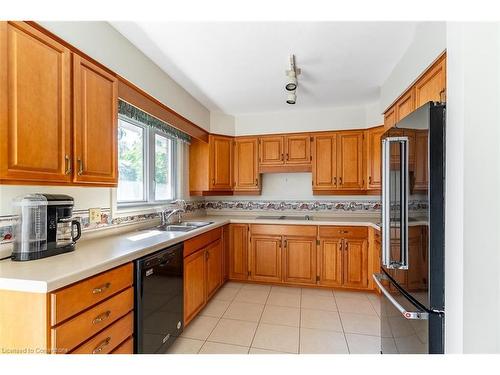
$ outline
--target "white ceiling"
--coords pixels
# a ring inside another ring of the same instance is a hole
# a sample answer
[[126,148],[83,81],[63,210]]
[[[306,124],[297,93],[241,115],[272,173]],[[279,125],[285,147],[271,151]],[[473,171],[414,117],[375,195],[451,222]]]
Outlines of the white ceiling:
[[[111,22],[114,27],[192,95],[210,110],[236,115],[241,114],[282,111],[292,109],[306,109],[365,104],[378,99],[380,88],[413,39],[417,22]],[[290,53],[296,54],[297,66],[302,69],[297,92],[297,103],[294,107],[285,103],[286,93],[284,88]]]

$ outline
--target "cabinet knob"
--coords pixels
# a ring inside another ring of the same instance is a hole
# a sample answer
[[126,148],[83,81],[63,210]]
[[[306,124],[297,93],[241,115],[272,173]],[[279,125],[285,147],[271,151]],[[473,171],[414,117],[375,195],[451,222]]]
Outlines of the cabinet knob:
[[340,177],[339,180],[340,185],[343,185],[342,177]]
[[258,178],[256,178],[255,181],[255,185],[258,186]]

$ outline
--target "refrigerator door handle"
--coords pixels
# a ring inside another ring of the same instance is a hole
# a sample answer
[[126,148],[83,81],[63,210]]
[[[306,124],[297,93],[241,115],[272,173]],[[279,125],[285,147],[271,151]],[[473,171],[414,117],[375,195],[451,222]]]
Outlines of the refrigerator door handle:
[[389,183],[390,163],[390,143],[389,139],[383,139],[382,142],[382,260],[382,266],[389,267],[390,263],[390,187]]
[[388,300],[398,309],[405,319],[412,320],[429,320],[429,315],[427,312],[417,311],[408,311],[398,302],[394,298],[386,288],[382,284],[381,280],[387,277],[382,274],[373,274],[373,278],[375,282],[381,291]]
[[[388,137],[382,140],[382,265],[391,269],[408,269],[408,220],[409,176],[408,169],[409,171],[409,138],[404,137]],[[400,236],[400,259],[396,261],[391,260],[391,192],[390,179],[391,157],[391,143],[399,144],[401,159],[399,176],[401,189],[400,190],[399,224]]]

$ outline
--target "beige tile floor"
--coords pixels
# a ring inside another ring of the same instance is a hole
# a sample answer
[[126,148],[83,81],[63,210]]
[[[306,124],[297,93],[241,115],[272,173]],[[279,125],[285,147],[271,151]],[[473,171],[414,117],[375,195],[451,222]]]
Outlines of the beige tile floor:
[[170,348],[168,353],[177,354],[298,354],[379,354],[380,334],[379,301],[377,295],[368,293],[320,289],[273,286],[227,282],[217,293],[209,303],[190,324]]

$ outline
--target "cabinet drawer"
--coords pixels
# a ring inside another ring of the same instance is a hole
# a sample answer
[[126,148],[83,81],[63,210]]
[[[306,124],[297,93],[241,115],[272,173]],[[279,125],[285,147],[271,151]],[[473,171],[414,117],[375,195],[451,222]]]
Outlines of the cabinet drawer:
[[314,237],[316,237],[317,233],[317,226],[307,225],[284,225],[262,224],[251,224],[250,229],[251,235],[266,235],[289,236]]
[[133,346],[134,344],[133,337],[130,337],[126,340],[115,349],[110,353],[112,354],[133,354],[134,352]]
[[125,316],[104,330],[99,333],[91,339],[80,346],[71,353],[73,354],[106,354],[111,352],[120,345],[133,334],[133,310]]
[[125,265],[111,270],[56,291],[51,294],[51,325],[53,326],[58,324],[76,314],[126,288],[133,284],[133,266],[131,262]]
[[184,250],[183,254],[185,258],[186,257],[200,249],[217,240],[221,238],[222,234],[222,227],[220,227],[199,235],[184,242]]
[[70,351],[81,343],[108,326],[133,309],[133,287],[128,289],[90,309],[74,317],[68,321],[56,327],[51,329],[52,341],[52,349],[64,350]]
[[319,226],[319,234],[320,238],[325,237],[332,237],[339,238],[337,237],[346,238],[366,238],[368,235],[368,231],[367,227],[352,227],[330,226]]

